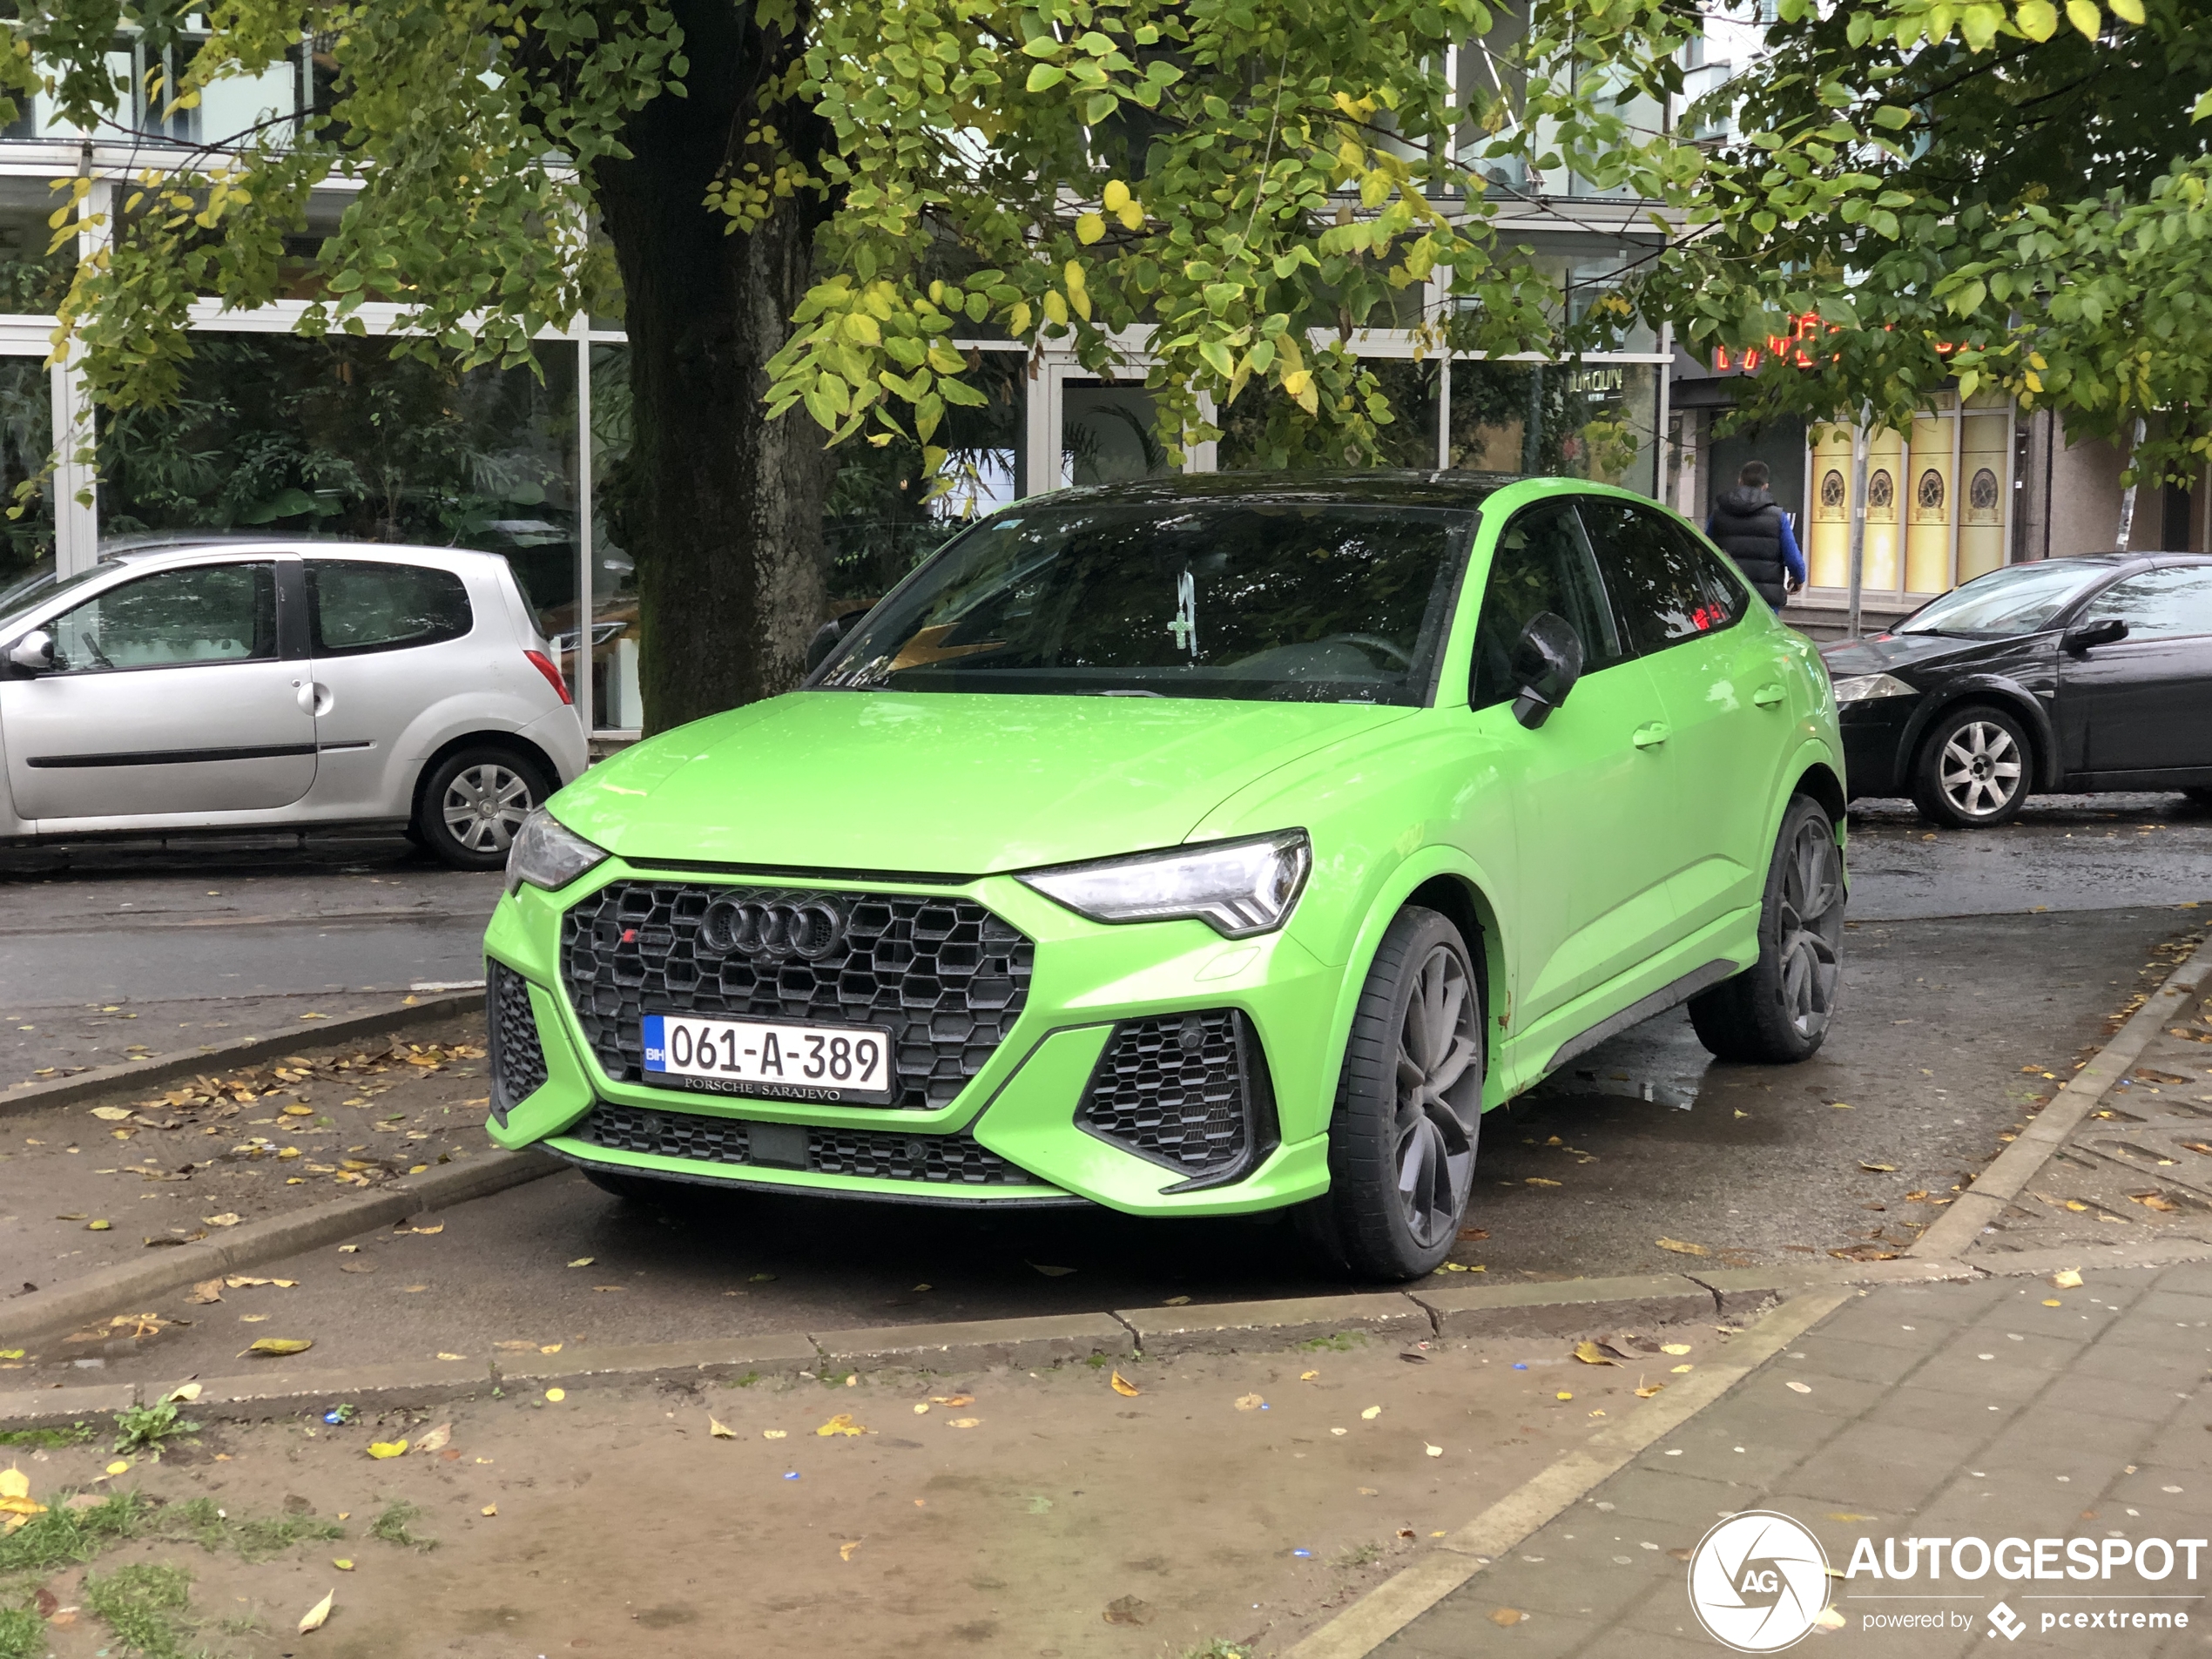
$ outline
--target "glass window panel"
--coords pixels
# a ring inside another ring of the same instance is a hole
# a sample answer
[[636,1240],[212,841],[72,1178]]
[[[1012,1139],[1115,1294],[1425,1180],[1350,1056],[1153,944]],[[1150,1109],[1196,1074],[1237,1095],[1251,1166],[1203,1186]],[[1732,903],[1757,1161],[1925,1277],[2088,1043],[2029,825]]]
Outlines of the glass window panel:
[[1511,670],[1513,650],[1529,620],[1548,611],[1570,624],[1582,644],[1584,673],[1595,672],[1626,657],[1581,523],[1570,502],[1546,503],[1516,516],[1500,536],[1487,578],[1476,636],[1471,704],[1478,709],[1513,698],[1518,691]]
[[[214,145],[249,145],[266,138],[272,141],[288,140],[299,103],[299,69],[296,63],[284,59],[257,76],[232,75],[214,81],[203,89],[199,104],[189,114],[192,118],[190,137],[196,141]],[[189,60],[189,51],[179,57]]]
[[632,491],[631,449],[633,431],[628,344],[609,343],[591,346],[591,465],[592,472],[591,640],[588,647],[588,691],[576,672],[572,653],[579,645],[573,615],[556,641],[579,699],[589,708],[594,730],[637,730],[644,723],[638,671],[641,641],[636,566],[624,547]]
[[273,658],[276,652],[274,566],[273,562],[192,566],[155,574],[107,590],[62,614],[53,624],[57,670],[67,674]]
[[1635,648],[1646,653],[1728,624],[1735,617],[1728,608],[1716,605],[1703,551],[1654,511],[1615,499],[1588,497],[1579,503],[1605,583]]
[[1659,365],[1598,361],[1562,364],[1459,360],[1453,363],[1449,464],[1453,468],[1581,478],[1614,484],[1647,495],[1655,494],[1658,445],[1656,440]]
[[466,636],[474,625],[465,584],[456,574],[442,570],[380,561],[311,558],[306,563],[313,645],[317,655],[335,656],[428,645]]
[[16,490],[27,480],[40,479],[37,489],[24,502],[18,517],[0,516],[0,613],[8,610],[24,596],[10,597],[25,583],[41,577],[51,579],[55,569],[55,510],[51,479],[43,475],[52,445],[51,371],[37,357],[0,357],[0,514],[18,505]]
[[2198,566],[2160,570],[2133,577],[2116,583],[2090,601],[2074,626],[2101,620],[2116,617],[2128,623],[2130,638],[2174,637],[2212,634],[2212,568]]
[[1175,469],[1155,429],[1155,407],[1151,394],[1141,385],[1110,385],[1098,381],[1069,380],[1062,385],[1062,482],[1076,486],[1104,484],[1170,473]]
[[105,415],[101,421],[99,506],[103,537],[142,532],[249,531],[485,550],[508,556],[543,627],[577,596],[576,347],[545,341],[536,349],[541,378],[526,367],[458,370],[449,361],[398,356],[385,340],[194,332],[193,361],[173,406]]
[[43,180],[0,179],[0,313],[53,314],[73,280],[77,264],[77,243],[72,235],[54,253],[48,252],[53,234],[48,218],[64,198],[52,195]]

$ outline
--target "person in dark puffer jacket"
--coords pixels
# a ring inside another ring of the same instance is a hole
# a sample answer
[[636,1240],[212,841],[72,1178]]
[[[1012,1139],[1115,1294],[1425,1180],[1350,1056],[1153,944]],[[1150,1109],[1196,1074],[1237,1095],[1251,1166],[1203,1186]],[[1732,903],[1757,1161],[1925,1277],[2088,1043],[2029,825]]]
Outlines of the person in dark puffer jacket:
[[1770,472],[1765,462],[1751,461],[1741,469],[1737,486],[1717,497],[1705,534],[1737,564],[1743,575],[1774,610],[1781,610],[1789,592],[1804,588],[1808,570],[1789,520],[1770,489]]

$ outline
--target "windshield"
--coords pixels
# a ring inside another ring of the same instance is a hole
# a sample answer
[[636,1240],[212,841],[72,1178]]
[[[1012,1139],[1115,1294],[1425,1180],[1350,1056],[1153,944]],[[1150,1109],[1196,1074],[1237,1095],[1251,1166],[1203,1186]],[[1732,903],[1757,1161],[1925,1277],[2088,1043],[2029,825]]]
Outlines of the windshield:
[[1105,502],[1008,509],[956,539],[892,594],[824,666],[813,683],[829,688],[1419,704],[1426,700],[1474,515],[1431,508],[1239,501],[1150,503]]
[[1973,580],[1922,608],[1895,630],[1901,634],[2015,635],[2031,633],[2048,626],[2052,618],[2083,590],[2106,574],[2108,567],[2059,558],[2005,568]]
[[91,569],[57,581],[50,566],[39,570],[0,590],[0,639],[7,637],[10,631],[27,619],[29,611],[44,606],[51,598],[98,577],[112,574],[114,564],[104,562]]

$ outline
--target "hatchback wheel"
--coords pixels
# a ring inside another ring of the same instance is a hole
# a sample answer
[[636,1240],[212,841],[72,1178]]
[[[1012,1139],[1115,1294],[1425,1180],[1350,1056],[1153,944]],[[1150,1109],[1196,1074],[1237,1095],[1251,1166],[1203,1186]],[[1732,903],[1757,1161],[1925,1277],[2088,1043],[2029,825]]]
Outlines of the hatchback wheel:
[[496,869],[504,865],[508,851],[524,819],[551,792],[535,767],[509,749],[486,747],[465,749],[445,759],[426,778],[412,826],[421,845],[448,864],[467,869]]
[[1844,868],[1832,820],[1818,802],[1798,795],[1785,813],[1766,883],[1758,924],[1759,956],[1751,967],[1691,999],[1689,1013],[1703,1045],[1723,1060],[1789,1064],[1809,1057],[1822,1045],[1833,1013],[1840,981],[1840,952],[1845,899]]
[[2026,732],[2016,717],[1988,705],[1969,705],[1940,715],[1924,741],[1912,775],[1913,797],[1921,812],[1930,819],[1952,827],[1985,827],[2005,824],[2017,816],[2027,800],[2033,780],[2033,755]]
[[1483,1018],[1480,995],[1465,940],[1446,916],[1410,907],[1393,921],[1375,955],[1352,1028],[1330,1133],[1331,1189],[1300,1211],[1300,1228],[1332,1262],[1363,1278],[1404,1281],[1432,1272],[1447,1256],[1464,1216],[1472,1184],[1484,1080]]

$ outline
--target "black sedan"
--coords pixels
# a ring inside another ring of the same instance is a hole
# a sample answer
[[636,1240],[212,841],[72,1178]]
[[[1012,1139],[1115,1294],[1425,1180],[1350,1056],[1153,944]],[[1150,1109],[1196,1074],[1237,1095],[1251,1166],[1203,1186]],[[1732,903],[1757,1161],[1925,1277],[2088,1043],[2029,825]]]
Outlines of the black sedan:
[[2031,792],[2175,789],[2212,803],[2212,556],[2146,552],[2063,557],[1994,570],[1934,600],[1887,633],[1822,649],[1836,691],[1851,797],[1910,794],[1928,818],[1958,828],[1997,826],[2016,817]]

